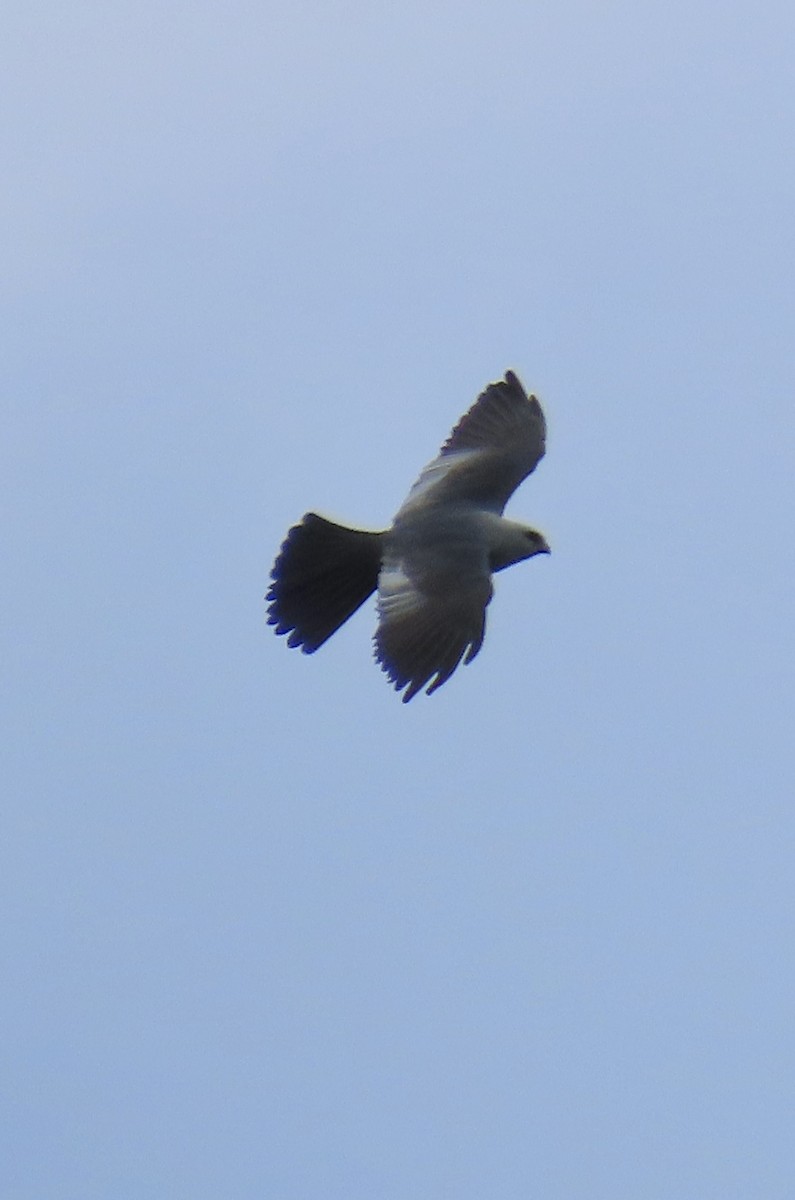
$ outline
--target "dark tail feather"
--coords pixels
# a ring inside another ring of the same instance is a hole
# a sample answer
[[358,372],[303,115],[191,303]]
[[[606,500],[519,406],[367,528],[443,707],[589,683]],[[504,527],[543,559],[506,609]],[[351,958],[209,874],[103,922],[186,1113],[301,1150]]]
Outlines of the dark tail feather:
[[376,588],[381,564],[381,533],[351,529],[334,523],[313,513],[309,513],[289,531],[271,572],[271,584],[266,597],[268,604],[268,623],[275,626],[276,634],[289,634],[288,646],[300,646],[306,654],[315,651],[360,607]]

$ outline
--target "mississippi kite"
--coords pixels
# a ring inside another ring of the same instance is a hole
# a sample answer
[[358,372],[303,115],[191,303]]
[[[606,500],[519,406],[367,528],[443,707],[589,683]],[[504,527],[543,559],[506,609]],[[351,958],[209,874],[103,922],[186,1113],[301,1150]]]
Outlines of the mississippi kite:
[[549,553],[549,546],[539,531],[501,516],[507,501],[545,453],[545,420],[537,398],[527,395],[515,373],[508,371],[503,380],[489,385],[455,427],[435,460],[425,467],[388,530],[378,532],[347,528],[310,512],[289,531],[273,566],[268,594],[268,621],[278,634],[288,634],[287,644],[312,654],[377,590],[378,625],[374,640],[375,657],[405,703],[427,686],[429,695],[449,679],[462,660],[469,664],[482,647],[487,607],[493,595],[491,574],[540,553]]

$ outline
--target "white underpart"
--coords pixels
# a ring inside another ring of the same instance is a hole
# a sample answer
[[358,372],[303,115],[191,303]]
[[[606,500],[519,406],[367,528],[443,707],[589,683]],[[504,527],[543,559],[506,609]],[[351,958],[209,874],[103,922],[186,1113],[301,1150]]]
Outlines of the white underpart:
[[423,599],[408,576],[404,572],[399,563],[383,565],[379,578],[378,589],[378,607],[381,618],[386,620],[399,618],[409,614],[422,606]]
[[450,472],[454,471],[464,463],[481,452],[476,449],[468,449],[445,453],[438,457],[423,469],[417,481],[411,489],[402,507],[401,513],[424,501],[429,491],[444,479]]

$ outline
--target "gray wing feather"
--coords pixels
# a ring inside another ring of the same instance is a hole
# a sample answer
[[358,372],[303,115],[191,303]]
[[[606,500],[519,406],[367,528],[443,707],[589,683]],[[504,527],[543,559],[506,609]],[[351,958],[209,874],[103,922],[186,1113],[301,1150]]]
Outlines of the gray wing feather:
[[470,663],[481,648],[485,632],[486,607],[491,597],[491,587],[486,580],[482,585],[444,596],[423,596],[412,610],[387,614],[382,612],[375,638],[375,657],[398,692],[405,689],[402,699],[406,703],[425,687],[429,695],[447,681],[462,661]]
[[534,469],[544,454],[546,429],[543,412],[536,396],[528,396],[515,373],[509,370],[503,380],[489,385],[455,427],[435,460],[426,467],[407,498],[404,508],[420,503],[441,503],[458,500],[474,502],[491,511],[501,513],[513,492]]
[[452,577],[445,575],[433,581],[425,580],[427,590],[405,575],[400,565],[386,564],[382,572],[378,595],[378,627],[375,638],[376,659],[398,691],[406,689],[403,701],[408,701],[429,684],[429,695],[449,679],[462,659],[470,663],[482,645],[485,632],[486,607],[491,599],[491,582],[485,573],[482,578]]

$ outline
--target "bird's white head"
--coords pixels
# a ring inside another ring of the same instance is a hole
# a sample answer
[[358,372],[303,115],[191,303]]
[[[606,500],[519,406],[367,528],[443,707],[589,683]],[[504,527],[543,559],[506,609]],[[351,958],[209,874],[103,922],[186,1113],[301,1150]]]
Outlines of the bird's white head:
[[540,554],[550,554],[550,547],[544,536],[533,528],[521,523],[499,518],[499,523],[492,527],[492,536],[490,540],[490,565],[492,571],[498,571],[516,563]]

